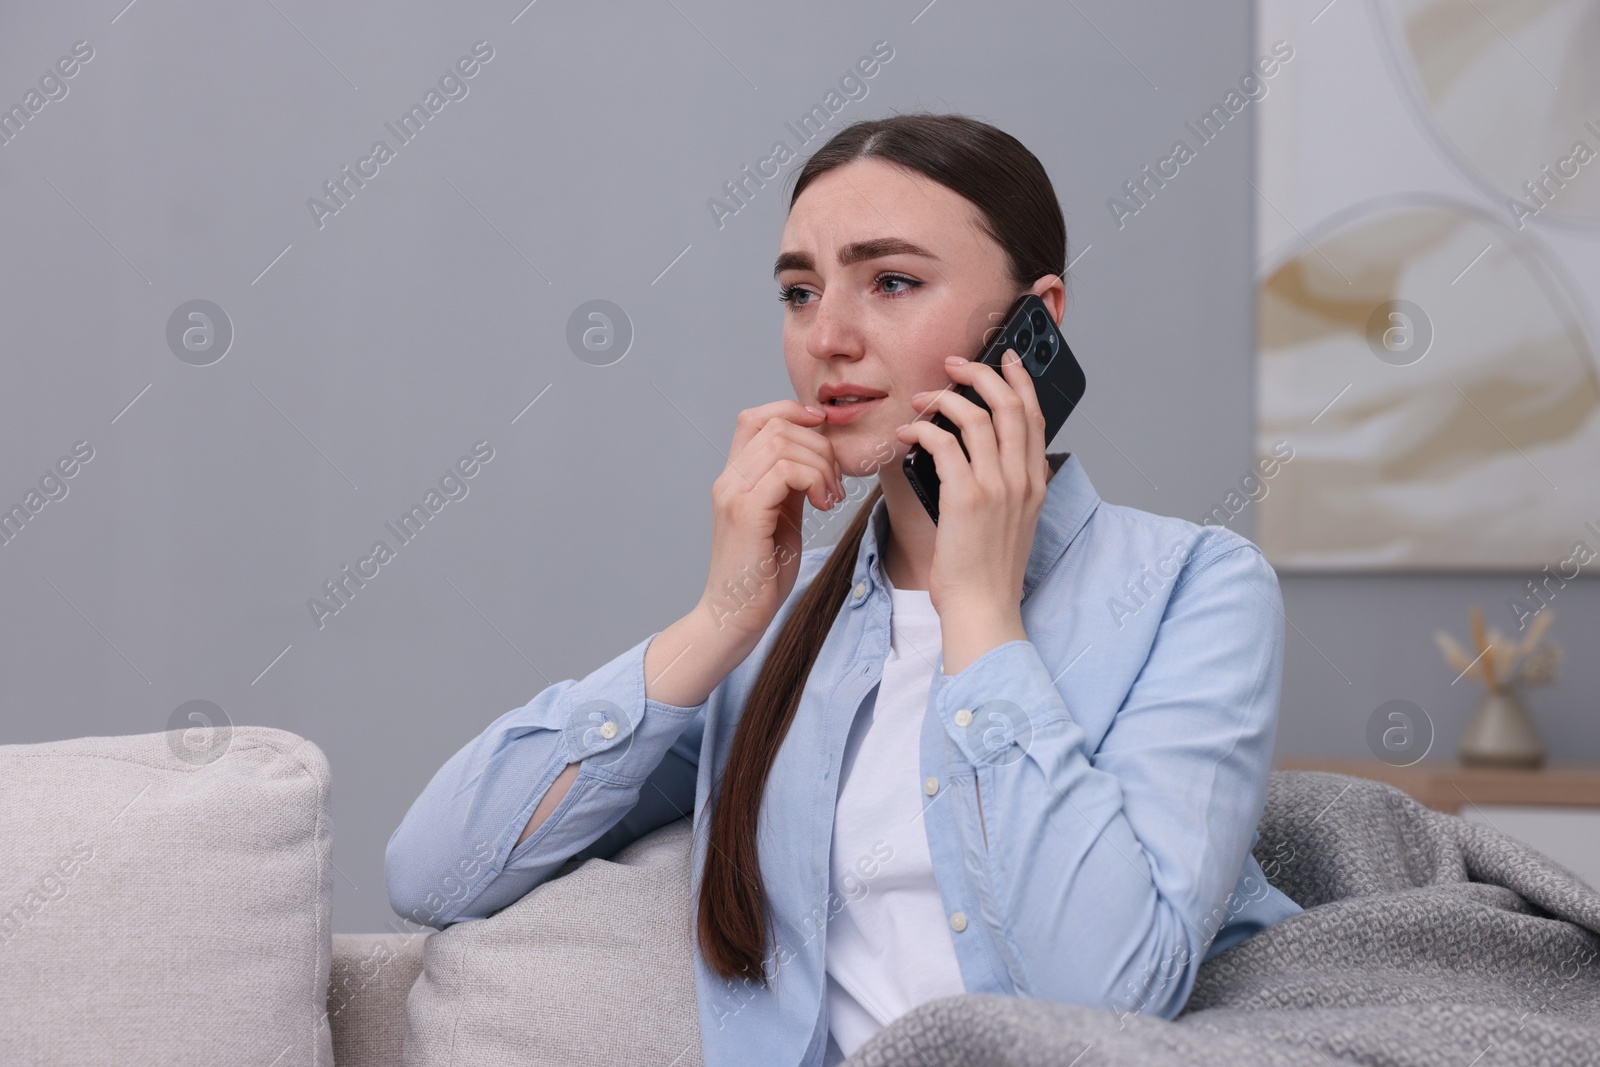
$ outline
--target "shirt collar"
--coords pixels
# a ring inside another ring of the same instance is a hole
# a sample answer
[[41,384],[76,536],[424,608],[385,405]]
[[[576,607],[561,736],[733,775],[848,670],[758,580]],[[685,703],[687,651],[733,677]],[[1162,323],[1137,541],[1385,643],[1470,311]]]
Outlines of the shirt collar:
[[[1101,501],[1077,457],[1070,453],[1047,453],[1046,457],[1055,473],[1048,483],[1025,574],[1022,595],[1025,601],[1038,583],[1057,562]],[[887,502],[880,496],[874,505],[858,551],[852,586],[859,588],[864,581],[884,586],[878,546],[888,531]]]

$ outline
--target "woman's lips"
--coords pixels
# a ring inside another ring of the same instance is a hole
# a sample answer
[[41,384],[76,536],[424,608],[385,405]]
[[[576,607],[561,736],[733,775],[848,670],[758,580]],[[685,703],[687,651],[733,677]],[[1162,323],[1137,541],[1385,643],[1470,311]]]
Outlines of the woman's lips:
[[824,403],[820,405],[824,411],[828,425],[843,425],[855,420],[887,398],[883,397],[843,404]]

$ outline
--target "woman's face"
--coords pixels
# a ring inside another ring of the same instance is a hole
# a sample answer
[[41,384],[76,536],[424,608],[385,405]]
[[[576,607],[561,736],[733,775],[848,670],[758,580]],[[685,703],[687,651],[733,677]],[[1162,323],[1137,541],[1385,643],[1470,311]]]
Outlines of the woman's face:
[[[959,194],[912,171],[878,160],[860,160],[832,169],[810,183],[790,211],[781,241],[775,279],[790,295],[784,309],[783,346],[786,366],[799,402],[822,407],[828,420],[817,428],[830,440],[845,475],[867,477],[900,460],[911,446],[893,436],[896,428],[920,415],[910,398],[917,391],[944,389],[952,384],[943,367],[946,356],[975,357],[984,329],[997,324],[1018,293],[1010,279],[1004,250],[982,230],[977,208]],[[871,398],[837,406],[831,398],[841,393]]]

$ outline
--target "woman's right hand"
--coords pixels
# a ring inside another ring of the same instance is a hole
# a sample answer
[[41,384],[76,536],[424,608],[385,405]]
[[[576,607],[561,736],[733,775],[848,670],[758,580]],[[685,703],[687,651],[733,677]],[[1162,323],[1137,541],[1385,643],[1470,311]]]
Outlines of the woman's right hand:
[[792,401],[779,401],[740,411],[726,467],[713,483],[713,542],[711,563],[702,603],[715,622],[716,632],[747,652],[757,644],[795,584],[803,548],[801,523],[805,498],[820,510],[829,510],[846,498],[841,475],[830,440],[816,429],[827,418],[821,409]]

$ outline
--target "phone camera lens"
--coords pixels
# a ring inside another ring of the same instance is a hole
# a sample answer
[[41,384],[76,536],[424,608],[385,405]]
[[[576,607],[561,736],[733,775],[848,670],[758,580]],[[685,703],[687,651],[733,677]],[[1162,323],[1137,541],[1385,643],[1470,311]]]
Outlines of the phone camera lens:
[[1020,353],[1026,352],[1029,348],[1033,341],[1033,334],[1026,326],[1018,330],[1010,347],[1014,348]]
[[1046,314],[1041,310],[1036,308],[1031,312],[1029,321],[1035,334],[1042,334],[1046,333],[1048,324]]
[[1046,334],[1040,337],[1034,346],[1032,352],[1034,366],[1029,370],[1036,376],[1043,373],[1053,360],[1057,347],[1054,336]]

